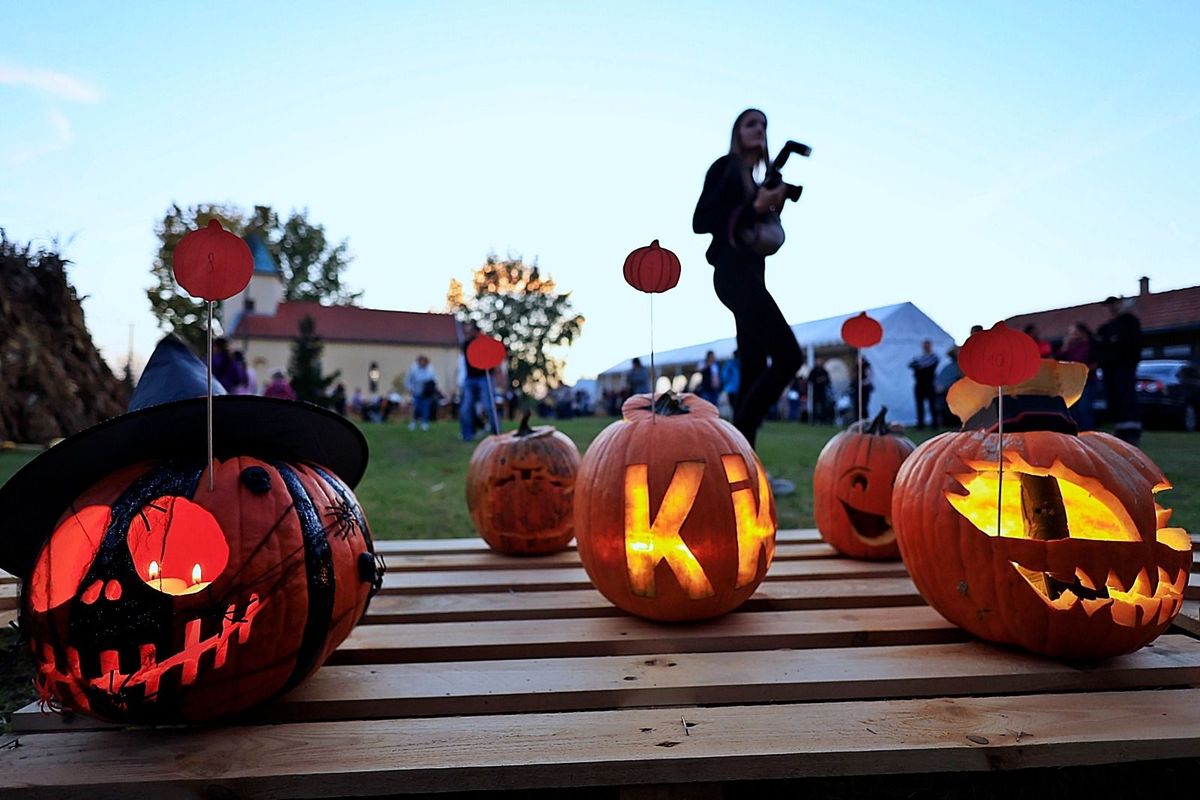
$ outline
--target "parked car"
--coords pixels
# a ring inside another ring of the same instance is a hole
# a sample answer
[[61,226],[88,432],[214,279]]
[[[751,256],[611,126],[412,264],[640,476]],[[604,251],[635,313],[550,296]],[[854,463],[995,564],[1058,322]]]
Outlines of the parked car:
[[1145,422],[1161,424],[1190,431],[1197,431],[1200,414],[1200,364],[1184,360],[1147,360],[1139,363],[1136,375],[1136,389],[1139,408]]

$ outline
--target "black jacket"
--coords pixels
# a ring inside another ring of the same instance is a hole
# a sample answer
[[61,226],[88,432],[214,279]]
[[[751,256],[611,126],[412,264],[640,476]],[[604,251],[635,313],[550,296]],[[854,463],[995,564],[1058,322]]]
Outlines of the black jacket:
[[706,174],[703,189],[695,209],[693,219],[693,231],[699,234],[709,233],[713,236],[713,240],[706,252],[706,260],[715,267],[719,258],[746,249],[738,246],[735,231],[753,224],[756,216],[753,207],[754,193],[747,189],[738,165],[730,155],[725,155],[715,161]]

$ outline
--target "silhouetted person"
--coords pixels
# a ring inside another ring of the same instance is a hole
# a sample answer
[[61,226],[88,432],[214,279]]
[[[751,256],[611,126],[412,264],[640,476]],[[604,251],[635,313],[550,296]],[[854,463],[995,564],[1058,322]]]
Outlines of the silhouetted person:
[[783,315],[765,286],[765,258],[742,243],[742,233],[769,214],[781,211],[787,191],[786,183],[769,190],[755,181],[756,168],[764,171],[770,164],[766,135],[767,121],[764,113],[753,108],[740,113],[733,126],[729,153],[716,160],[709,169],[693,217],[693,232],[713,235],[705,257],[714,267],[714,288],[719,299],[735,316],[741,375],[741,385],[732,423],[754,446],[759,425],[803,364],[803,354]]
[[1110,296],[1103,302],[1111,318],[1097,329],[1096,339],[1098,364],[1103,373],[1103,380],[1109,418],[1114,422],[1116,436],[1136,446],[1140,443],[1142,428],[1136,395],[1136,371],[1141,355],[1141,328],[1138,318],[1123,308],[1123,303],[1119,298]]
[[938,356],[932,352],[932,341],[927,339],[922,342],[922,352],[907,364],[914,374],[914,395],[916,407],[917,429],[925,428],[924,415],[925,406],[928,407],[931,427],[938,427],[938,414],[936,404],[935,378],[939,361]]
[[632,359],[631,367],[627,377],[628,383],[628,395],[643,394],[647,394],[651,392],[650,380],[648,372],[638,357]]
[[724,362],[721,366],[720,376],[721,386],[727,397],[731,411],[737,406],[740,383],[740,366],[738,358],[738,352],[736,348],[731,357]]
[[833,418],[833,410],[830,395],[830,377],[824,365],[825,358],[817,356],[812,368],[808,374],[809,392],[812,399],[812,422],[824,424],[831,422]]
[[714,351],[710,350],[706,352],[705,361],[698,366],[701,377],[697,393],[700,397],[714,405],[718,404],[721,387],[720,374],[720,367],[717,362]]
[[1096,388],[1095,367],[1096,367],[1094,337],[1087,325],[1081,322],[1076,322],[1069,326],[1061,348],[1055,357],[1060,360],[1082,363],[1089,367],[1088,377],[1079,400],[1069,410],[1080,431],[1094,429],[1094,414],[1093,407]]

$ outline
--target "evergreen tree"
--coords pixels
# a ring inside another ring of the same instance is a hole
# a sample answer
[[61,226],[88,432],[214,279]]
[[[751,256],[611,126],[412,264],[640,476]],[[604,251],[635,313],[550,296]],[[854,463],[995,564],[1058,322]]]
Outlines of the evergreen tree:
[[289,363],[289,370],[292,386],[296,392],[299,400],[313,403],[324,407],[328,405],[328,388],[340,375],[340,371],[323,377],[321,371],[322,340],[316,333],[314,320],[309,316],[304,316],[299,325],[299,335],[293,341]]

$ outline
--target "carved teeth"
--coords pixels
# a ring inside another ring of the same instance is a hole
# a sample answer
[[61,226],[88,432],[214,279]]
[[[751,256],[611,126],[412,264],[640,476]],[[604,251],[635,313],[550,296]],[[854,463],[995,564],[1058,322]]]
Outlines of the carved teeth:
[[1131,594],[1149,597],[1154,596],[1154,591],[1151,585],[1149,576],[1144,568],[1139,571],[1130,590]]
[[1097,588],[1088,575],[1080,568],[1076,568],[1075,572],[1075,576],[1082,587],[1093,591]]
[[1161,606],[1158,617],[1157,623],[1161,625],[1166,623],[1174,617],[1176,611],[1182,602],[1170,597],[1164,597],[1161,601]]
[[1140,622],[1143,626],[1154,624],[1161,609],[1161,600],[1156,598],[1152,598],[1137,604],[1141,609]]
[[1126,589],[1124,584],[1116,573],[1111,568],[1105,582],[1110,591],[1118,591],[1124,593]]
[[1099,610],[1113,603],[1111,598],[1085,599],[1081,600],[1082,606],[1089,617],[1093,616]]
[[1125,627],[1136,627],[1138,614],[1136,605],[1131,603],[1121,602],[1114,602],[1110,610],[1115,623]]

